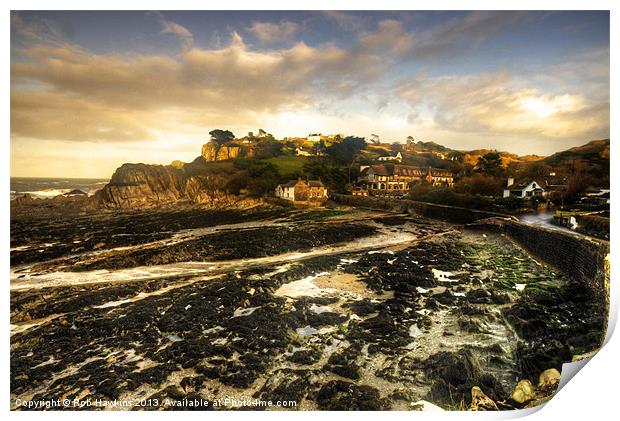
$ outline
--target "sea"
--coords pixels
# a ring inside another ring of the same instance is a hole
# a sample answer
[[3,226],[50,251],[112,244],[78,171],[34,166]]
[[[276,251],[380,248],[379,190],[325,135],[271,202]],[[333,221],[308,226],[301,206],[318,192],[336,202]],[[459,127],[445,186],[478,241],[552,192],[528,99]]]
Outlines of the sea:
[[41,178],[19,177],[11,177],[10,182],[10,195],[11,201],[26,194],[30,194],[34,198],[51,198],[71,191],[76,189],[85,192],[90,196],[109,182],[109,179],[73,178]]

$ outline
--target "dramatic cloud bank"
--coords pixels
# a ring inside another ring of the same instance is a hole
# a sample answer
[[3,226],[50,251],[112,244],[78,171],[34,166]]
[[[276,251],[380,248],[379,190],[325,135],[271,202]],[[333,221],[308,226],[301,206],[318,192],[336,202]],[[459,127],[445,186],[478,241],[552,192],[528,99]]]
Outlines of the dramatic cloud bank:
[[[228,128],[239,134],[262,127],[279,136],[305,135],[310,131],[354,133],[363,136],[378,132],[384,140],[401,141],[407,136],[437,141],[456,148],[493,147],[524,153],[545,154],[609,134],[609,44],[571,50],[567,45],[551,44],[546,48],[562,52],[555,60],[528,60],[527,46],[518,69],[495,60],[489,49],[502,49],[500,33],[532,23],[533,17],[525,13],[476,12],[439,19],[423,26],[424,16],[398,16],[333,12],[262,20],[252,17],[236,28],[227,25],[217,35],[218,42],[206,45],[195,26],[156,13],[157,25],[149,36],[161,36],[161,45],[141,49],[104,48],[91,41],[81,43],[52,18],[12,13],[11,107],[12,173],[30,176],[34,166],[50,159],[40,151],[64,145],[67,166],[71,159],[81,158],[89,146],[106,163],[78,175],[104,176],[119,164],[119,151],[126,151],[126,160],[163,162],[195,156],[208,132],[217,127]],[[136,37],[152,27],[136,29]]]

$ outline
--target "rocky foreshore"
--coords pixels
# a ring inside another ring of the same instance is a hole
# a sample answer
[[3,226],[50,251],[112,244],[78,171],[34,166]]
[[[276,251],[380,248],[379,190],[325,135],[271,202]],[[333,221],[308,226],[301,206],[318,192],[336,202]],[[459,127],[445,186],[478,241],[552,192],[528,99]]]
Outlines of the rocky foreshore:
[[149,401],[131,409],[190,409],[180,404],[191,400],[203,403],[197,409],[232,409],[213,404],[222,398],[295,402],[294,409],[512,409],[538,404],[553,395],[562,363],[599,347],[604,329],[600,307],[585,288],[535,260],[501,234],[470,231],[448,223],[418,217],[347,210],[293,211],[263,206],[244,211],[207,210],[190,206],[127,212],[80,213],[52,219],[26,212],[12,215],[11,335],[11,396],[14,409],[23,409],[16,401],[55,399]]

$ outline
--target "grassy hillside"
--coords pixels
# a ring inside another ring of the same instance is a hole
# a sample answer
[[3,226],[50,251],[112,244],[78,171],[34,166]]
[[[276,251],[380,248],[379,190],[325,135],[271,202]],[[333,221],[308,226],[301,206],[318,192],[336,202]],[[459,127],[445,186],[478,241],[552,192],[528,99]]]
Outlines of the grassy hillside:
[[604,139],[591,141],[584,145],[574,147],[564,151],[556,153],[544,159],[545,162],[551,165],[565,165],[573,161],[588,161],[593,163],[596,162],[600,163],[604,161],[609,161],[610,157],[610,139]]
[[262,160],[261,161],[272,164],[277,168],[279,173],[282,177],[293,176],[297,174],[302,172],[304,164],[308,162],[308,157],[294,156],[295,157],[287,156],[280,156],[276,157]]

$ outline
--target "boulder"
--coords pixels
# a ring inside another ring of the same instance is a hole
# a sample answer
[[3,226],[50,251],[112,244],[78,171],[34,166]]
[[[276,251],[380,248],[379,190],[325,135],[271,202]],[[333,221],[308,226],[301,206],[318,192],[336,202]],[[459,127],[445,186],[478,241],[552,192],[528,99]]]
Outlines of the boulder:
[[470,410],[477,411],[498,410],[496,403],[488,396],[483,392],[481,388],[477,386],[473,386],[471,390],[471,399]]
[[81,190],[77,189],[74,189],[70,191],[62,194],[61,196],[67,197],[78,196],[87,196],[89,195],[85,192]]
[[556,388],[560,381],[561,374],[556,368],[552,368],[544,371],[540,374],[539,378],[538,387],[542,389],[547,389]]
[[536,396],[536,390],[533,384],[529,380],[525,379],[520,381],[519,381],[511,395],[511,399],[520,404],[523,404],[535,398]]
[[10,203],[17,204],[25,204],[33,202],[35,199],[31,194],[27,193],[22,196],[16,198]]

